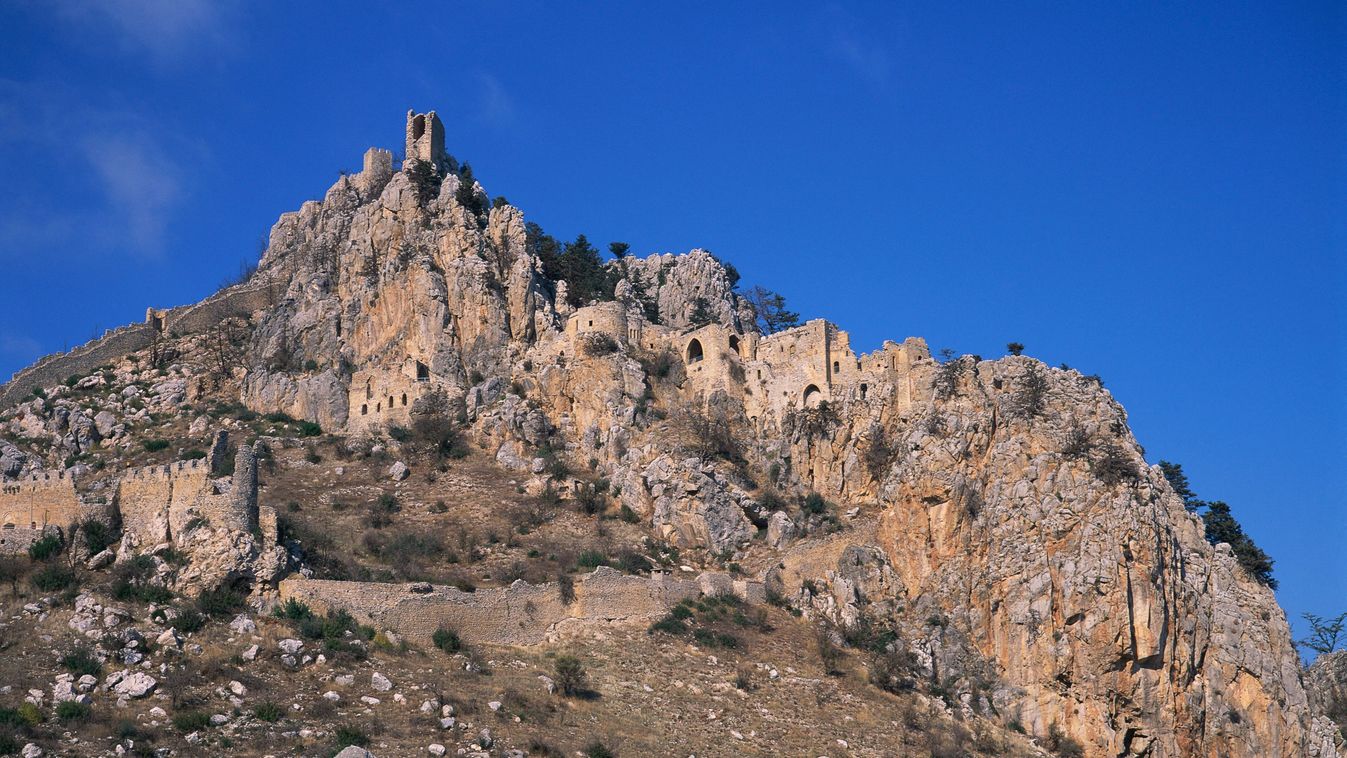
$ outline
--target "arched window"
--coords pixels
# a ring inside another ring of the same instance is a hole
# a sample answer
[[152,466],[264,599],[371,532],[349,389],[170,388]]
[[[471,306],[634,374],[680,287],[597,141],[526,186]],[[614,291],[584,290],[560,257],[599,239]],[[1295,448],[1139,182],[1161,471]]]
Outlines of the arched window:
[[408,399],[406,393],[403,393],[401,397],[401,402],[402,406],[406,406],[408,402]]
[[837,361],[833,361],[833,373],[836,374],[840,373],[840,363]]
[[424,135],[426,127],[425,116],[423,115],[418,115],[413,119],[412,132],[413,139],[418,139]]
[[361,407],[360,412],[362,416],[367,415],[368,411],[368,407],[367,404],[362,404]]
[[688,345],[686,354],[687,358],[687,363],[691,364],[701,361],[704,356],[703,348],[699,340],[693,339]]
[[863,401],[865,399],[868,390],[868,386],[865,382],[860,385],[860,397]]
[[728,340],[729,348],[742,356],[740,349],[740,341],[736,335],[731,335]]
[[382,408],[382,404],[381,402],[376,404],[376,413],[381,412]]
[[803,407],[810,408],[816,408],[823,400],[823,395],[819,388],[815,385],[811,384],[806,387],[803,394],[802,403]]
[[367,380],[366,390],[367,400],[372,398],[372,388],[371,383]]
[[394,396],[390,395],[388,398],[388,404],[390,408],[390,409],[394,407]]
[[417,381],[428,381],[429,375],[428,367],[424,364],[418,361],[416,364],[416,375]]

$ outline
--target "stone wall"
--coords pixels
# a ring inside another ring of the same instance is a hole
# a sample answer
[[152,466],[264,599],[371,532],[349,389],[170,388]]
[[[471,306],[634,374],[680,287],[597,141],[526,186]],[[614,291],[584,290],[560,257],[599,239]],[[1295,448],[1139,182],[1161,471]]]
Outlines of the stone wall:
[[81,518],[82,507],[74,487],[73,478],[64,472],[33,475],[16,482],[4,484],[0,489],[0,554],[23,552],[36,540],[53,528],[67,530]]
[[117,503],[121,514],[124,533],[131,535],[134,543],[144,547],[170,541],[183,532],[194,519],[204,519],[215,527],[235,531],[249,532],[258,522],[255,467],[250,456],[239,456],[230,486],[223,487],[212,480],[212,464],[205,460],[192,460],[127,470],[118,483]]
[[250,283],[225,290],[199,303],[163,311],[150,310],[145,323],[133,324],[107,331],[103,336],[64,353],[49,355],[13,375],[11,381],[0,387],[0,409],[18,403],[31,394],[34,387],[48,388],[63,383],[70,375],[87,375],[101,366],[113,364],[132,353],[149,347],[162,332],[180,335],[200,332],[228,317],[245,316],[270,305],[274,296],[267,283]]
[[0,409],[15,404],[30,396],[35,387],[46,388],[62,384],[70,375],[91,373],[100,366],[111,364],[131,353],[146,348],[154,342],[157,333],[151,325],[142,323],[125,326],[105,332],[103,336],[64,353],[49,355],[13,375],[11,381],[0,387]]
[[351,613],[359,622],[395,631],[416,644],[430,645],[433,632],[442,627],[453,628],[467,642],[506,645],[533,645],[551,640],[565,625],[580,623],[624,623],[647,624],[664,615],[677,602],[703,594],[733,593],[751,602],[763,602],[763,585],[707,572],[694,579],[677,578],[662,573],[646,577],[626,575],[602,566],[589,575],[576,578],[574,601],[563,603],[556,583],[532,585],[520,580],[506,588],[479,589],[470,593],[447,587],[435,587],[426,592],[416,592],[413,585],[407,585],[287,578],[280,583],[280,598],[300,600],[319,612],[339,608]]

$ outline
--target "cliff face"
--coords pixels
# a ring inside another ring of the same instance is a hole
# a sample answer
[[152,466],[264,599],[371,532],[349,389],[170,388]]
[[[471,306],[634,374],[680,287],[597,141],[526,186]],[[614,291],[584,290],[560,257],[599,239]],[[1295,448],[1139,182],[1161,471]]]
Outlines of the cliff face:
[[[1245,574],[1225,546],[1212,547],[1159,472],[1147,466],[1122,409],[1096,381],[1022,357],[935,362],[918,338],[856,356],[837,327],[817,321],[775,336],[759,335],[724,266],[702,251],[609,262],[615,301],[574,309],[565,303],[566,283],[546,279],[519,210],[503,204],[485,211],[487,193],[449,174],[436,189],[367,160],[367,169],[277,222],[255,280],[276,290],[274,305],[256,312],[235,376],[243,404],[258,412],[281,411],[350,435],[383,435],[436,394],[497,462],[544,488],[547,455],[610,481],[613,495],[648,525],[652,535],[708,560],[734,561],[761,574],[786,601],[841,630],[885,628],[889,647],[910,655],[922,684],[945,695],[954,708],[996,715],[1038,736],[1059,730],[1082,744],[1088,756],[1335,756],[1331,725],[1313,715],[1283,612],[1270,591]],[[46,424],[30,407],[8,423]],[[810,492],[833,504],[823,509],[797,505]]]

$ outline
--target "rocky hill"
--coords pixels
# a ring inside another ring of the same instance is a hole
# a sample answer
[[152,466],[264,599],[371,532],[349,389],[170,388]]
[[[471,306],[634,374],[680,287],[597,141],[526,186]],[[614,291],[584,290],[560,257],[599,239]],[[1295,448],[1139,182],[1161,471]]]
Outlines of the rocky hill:
[[[602,261],[583,239],[561,246],[444,152],[443,127],[433,114],[408,114],[407,160],[396,170],[391,153],[371,149],[361,170],[277,222],[255,274],[198,306],[166,311],[20,373],[0,391],[0,467],[7,550],[35,556],[12,562],[15,634],[29,639],[22,656],[7,654],[11,682],[46,677],[30,635],[50,635],[54,618],[92,640],[101,665],[158,676],[205,665],[205,651],[280,643],[274,665],[319,689],[332,663],[429,671],[445,665],[535,672],[566,649],[603,669],[589,700],[514,691],[527,717],[494,720],[495,738],[454,723],[445,695],[396,693],[426,706],[423,725],[384,713],[379,694],[342,716],[397,724],[381,738],[394,755],[458,740],[464,751],[549,753],[531,719],[581,745],[583,732],[617,734],[633,754],[859,754],[1152,756],[1337,756],[1336,730],[1307,695],[1285,617],[1269,589],[1243,569],[1227,544],[1213,545],[1159,469],[1148,465],[1120,407],[1097,379],[1024,357],[934,359],[918,337],[857,355],[843,330],[821,319],[778,331],[730,267],[704,251]],[[218,724],[179,724],[185,743],[148,741],[154,751],[212,744],[283,753],[286,738],[318,750],[342,740],[329,709],[257,673],[252,688],[267,688],[301,727],[279,731],[233,692]],[[164,700],[130,729],[169,723],[214,697],[210,680],[183,686],[188,696],[121,693],[127,674],[89,689]],[[113,601],[129,606],[107,630],[141,617],[157,636],[152,652],[126,656],[127,639],[79,620]],[[78,743],[15,714],[15,745],[30,739],[79,754],[107,754],[118,734]],[[668,734],[652,709],[616,707],[644,691],[655,707],[716,722],[732,706],[741,724]],[[287,647],[323,613],[343,619],[318,658]],[[224,631],[209,616],[235,616],[245,598],[260,613],[277,607],[291,618]],[[434,658],[449,634],[498,660]],[[766,694],[786,679],[816,690],[817,703]],[[745,667],[733,682],[711,673],[732,655]],[[20,577],[44,598],[20,603]],[[42,681],[35,706],[59,708]],[[660,691],[636,685],[667,669]],[[357,638],[361,624],[380,634],[371,645]],[[476,678],[455,686],[492,696]]]

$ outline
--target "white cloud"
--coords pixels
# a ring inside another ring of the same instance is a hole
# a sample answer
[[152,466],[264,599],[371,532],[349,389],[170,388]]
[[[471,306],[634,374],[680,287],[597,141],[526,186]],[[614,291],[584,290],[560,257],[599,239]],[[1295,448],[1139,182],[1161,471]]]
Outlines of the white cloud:
[[482,95],[478,109],[478,116],[480,120],[488,124],[500,126],[511,123],[514,118],[515,107],[513,99],[499,80],[490,74],[478,73],[478,80],[482,90]]
[[125,52],[143,52],[160,63],[178,62],[188,54],[226,51],[234,47],[237,28],[234,18],[235,3],[216,0],[60,0],[49,7],[56,8],[60,20],[78,30],[115,42]]
[[[59,87],[0,80],[0,157],[16,165],[42,163],[29,187],[0,192],[0,259],[76,244],[94,253],[113,252],[153,258],[165,250],[168,227],[187,189],[179,156],[200,154],[201,148],[125,109],[95,107],[71,97]],[[69,123],[83,124],[86,131],[72,144],[68,129]]]

